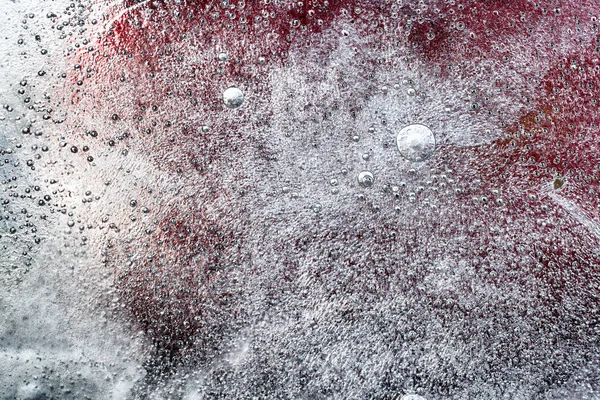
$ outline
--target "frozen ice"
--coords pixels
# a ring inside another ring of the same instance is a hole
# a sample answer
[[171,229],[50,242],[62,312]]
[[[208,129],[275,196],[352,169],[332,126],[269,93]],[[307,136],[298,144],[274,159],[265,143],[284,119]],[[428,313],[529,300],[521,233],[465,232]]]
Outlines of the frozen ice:
[[598,399],[600,365],[599,298],[600,232],[599,194],[597,18],[600,6],[593,2],[562,1],[560,9],[531,2],[377,1],[293,2],[283,1],[159,2],[124,0],[21,0],[4,2],[0,26],[0,398],[113,399],[184,399],[241,398],[442,400],[475,399]]

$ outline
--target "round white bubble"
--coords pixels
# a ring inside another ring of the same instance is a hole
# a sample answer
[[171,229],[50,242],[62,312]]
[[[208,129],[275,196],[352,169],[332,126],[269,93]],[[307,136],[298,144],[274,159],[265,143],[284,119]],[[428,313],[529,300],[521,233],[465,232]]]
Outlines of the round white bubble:
[[374,175],[369,171],[363,171],[358,174],[357,179],[360,186],[365,187],[371,187],[374,183],[374,179],[375,181]]
[[419,395],[413,394],[408,394],[403,396],[402,396],[401,400],[426,400],[425,398]]
[[231,108],[231,109],[240,107],[244,101],[244,94],[239,88],[235,87],[231,87],[224,91],[223,96],[223,101],[226,107]]
[[436,143],[434,134],[427,126],[420,124],[412,124],[403,128],[397,135],[397,146],[402,156],[408,160],[417,162],[424,161],[430,157],[435,150]]

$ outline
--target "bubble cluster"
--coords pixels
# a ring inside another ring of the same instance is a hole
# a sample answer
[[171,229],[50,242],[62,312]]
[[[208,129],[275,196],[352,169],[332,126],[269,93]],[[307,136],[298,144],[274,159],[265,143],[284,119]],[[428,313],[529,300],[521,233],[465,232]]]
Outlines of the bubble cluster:
[[[598,189],[598,32],[595,2],[567,2],[559,8],[526,0],[508,2],[404,1],[134,1],[111,2],[26,0],[6,3],[10,21],[0,48],[2,103],[0,110],[0,272],[0,316],[7,328],[0,327],[0,390],[9,387],[7,398],[118,398],[387,398],[399,400],[530,397],[558,398],[555,388],[596,380],[598,368],[597,291]],[[112,349],[110,320],[123,328],[126,337],[142,339],[138,352],[133,339],[124,340],[126,351]],[[99,351],[74,325],[88,325],[87,314],[100,321],[89,337],[100,341]],[[47,361],[54,336],[61,354],[58,366]],[[46,315],[61,322],[54,330],[39,329]],[[37,361],[22,356],[39,344]],[[107,386],[123,395],[96,392]],[[34,15],[28,9],[37,3],[43,7]],[[89,369],[100,372],[86,384]],[[84,368],[82,380],[69,375]],[[23,367],[17,375],[9,365]]]

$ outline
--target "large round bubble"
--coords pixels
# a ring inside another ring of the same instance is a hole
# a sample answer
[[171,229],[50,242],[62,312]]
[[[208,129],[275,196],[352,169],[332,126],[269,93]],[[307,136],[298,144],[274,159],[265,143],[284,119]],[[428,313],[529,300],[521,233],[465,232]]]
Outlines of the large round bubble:
[[412,124],[403,128],[398,134],[396,139],[398,149],[403,157],[410,161],[420,162],[429,159],[435,150],[436,143],[434,134],[427,126],[420,124]]

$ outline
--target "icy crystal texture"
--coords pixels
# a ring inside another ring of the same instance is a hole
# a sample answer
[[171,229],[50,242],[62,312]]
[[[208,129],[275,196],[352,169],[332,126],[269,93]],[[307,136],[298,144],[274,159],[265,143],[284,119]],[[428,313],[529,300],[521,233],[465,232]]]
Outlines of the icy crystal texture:
[[0,23],[0,398],[12,399],[448,399],[592,399],[600,397],[600,221],[599,4],[594,1],[410,1],[77,0],[16,0],[3,2]]

